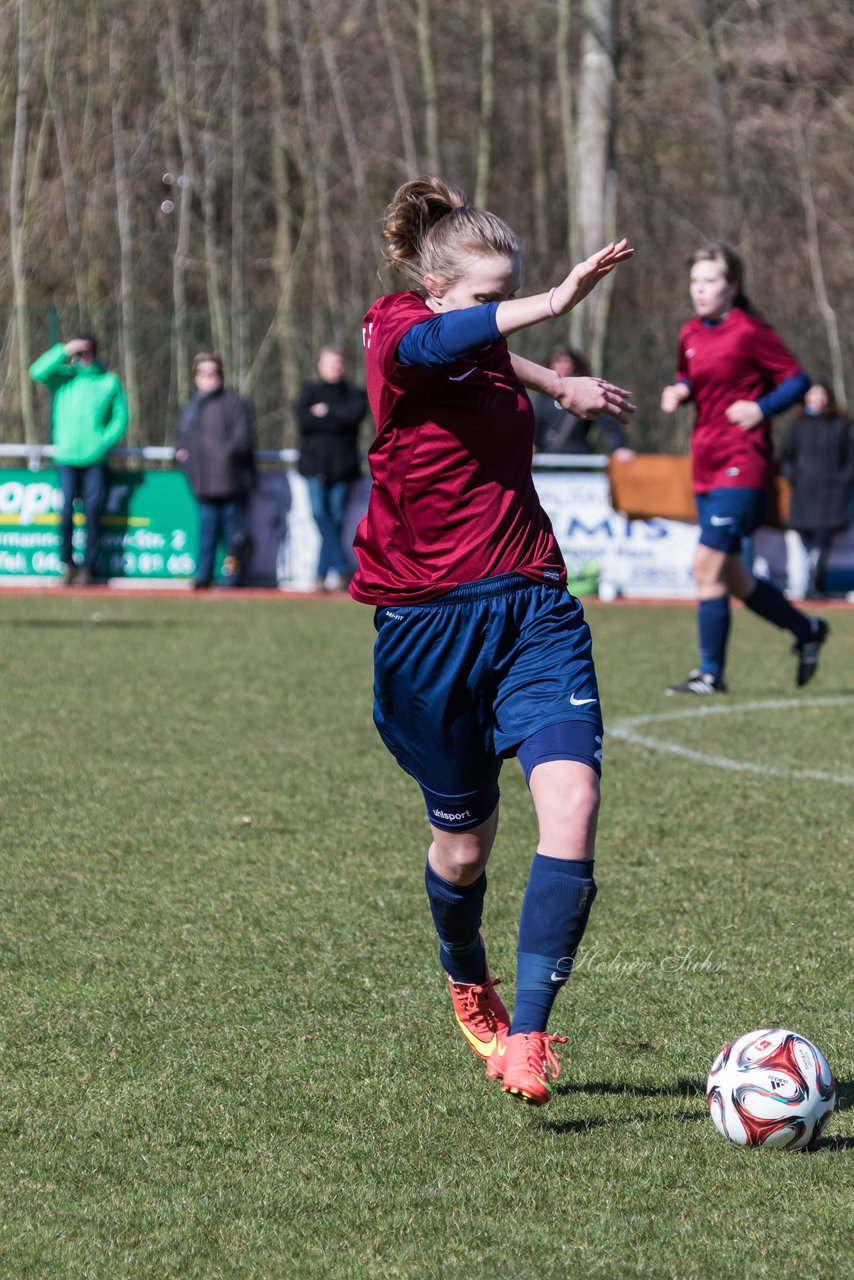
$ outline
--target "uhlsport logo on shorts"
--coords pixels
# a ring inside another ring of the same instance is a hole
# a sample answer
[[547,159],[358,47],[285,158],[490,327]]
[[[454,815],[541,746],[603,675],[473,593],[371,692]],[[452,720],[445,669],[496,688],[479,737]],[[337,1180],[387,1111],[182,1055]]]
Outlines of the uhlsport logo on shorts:
[[456,813],[452,813],[436,808],[432,810],[433,816],[442,820],[452,822],[459,822],[467,819],[471,817],[471,811],[467,810]]

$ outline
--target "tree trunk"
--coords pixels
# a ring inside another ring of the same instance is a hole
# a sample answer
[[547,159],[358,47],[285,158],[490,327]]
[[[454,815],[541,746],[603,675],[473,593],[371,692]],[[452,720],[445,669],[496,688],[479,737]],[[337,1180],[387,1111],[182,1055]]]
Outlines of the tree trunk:
[[249,365],[248,345],[249,341],[245,277],[245,213],[246,159],[242,100],[244,92],[243,61],[243,30],[246,19],[243,0],[232,0],[232,38],[233,54],[231,88],[232,177],[231,204],[232,208],[231,229],[231,286],[232,341],[231,360],[234,380],[241,387]]
[[424,100],[424,110],[426,133],[427,161],[430,173],[434,176],[442,176],[442,171],[438,103],[438,94],[432,40],[430,0],[417,0],[417,34]]
[[188,317],[186,295],[186,276],[190,249],[192,198],[194,172],[185,69],[176,18],[173,11],[170,30],[171,70],[167,70],[165,57],[161,59],[164,87],[172,101],[180,158],[175,197],[177,204],[177,231],[172,266],[173,319],[174,323],[174,383],[179,404],[183,404],[190,395],[189,347]]
[[[531,141],[533,161],[533,183],[532,187],[533,203],[534,239],[537,254],[541,259],[547,251],[550,241],[550,219],[551,198],[548,171],[545,121],[544,112],[544,64],[542,54],[542,37],[541,33],[542,13],[539,0],[535,0],[530,12],[532,54],[534,61],[528,86],[529,112],[531,123]],[[549,270],[555,269],[549,262]]]
[[[331,314],[335,312],[337,294],[333,255],[333,242],[334,236],[330,205],[328,161],[328,149],[321,129],[317,102],[318,97],[315,73],[310,52],[305,39],[298,0],[287,0],[300,73],[304,104],[306,125],[312,160],[311,175],[313,179],[314,201],[308,196],[307,205],[313,205],[316,212],[318,243],[318,263],[320,279],[323,288],[327,313]],[[315,306],[312,310],[312,320],[325,326],[326,320]]]
[[824,322],[831,362],[834,395],[837,403],[844,406],[846,399],[844,360],[837,316],[829,298],[823,265],[819,230],[809,164],[809,154],[803,117],[799,106],[791,123],[801,196],[805,217],[809,257],[815,298]]
[[[566,230],[565,235],[565,248],[568,261],[567,270],[580,258],[576,212],[576,170],[575,117],[572,92],[572,79],[570,63],[571,0],[558,0],[556,42],[556,65],[559,99],[560,131],[564,165]],[[581,342],[581,314],[576,307],[567,318],[567,334],[570,342],[577,347]]]
[[494,99],[494,15],[493,0],[481,0],[481,53],[480,108],[479,112],[474,203],[483,209],[488,204],[491,170],[492,142],[492,123]]
[[735,135],[729,94],[718,30],[710,0],[695,0],[702,37],[707,49],[711,78],[713,108],[716,119],[715,139],[717,148],[717,179],[715,185],[718,204],[716,223],[721,229],[721,234],[738,244],[741,239],[742,214],[739,187],[739,174],[734,155],[733,140]]
[[25,443],[37,443],[32,387],[28,372],[31,356],[28,295],[26,272],[26,224],[24,203],[28,123],[29,48],[28,31],[29,13],[28,0],[18,0],[17,85],[14,132],[10,176],[10,250],[13,276],[19,394]]
[[400,125],[405,173],[407,179],[415,178],[418,174],[418,156],[408,96],[406,90],[404,76],[396,42],[392,33],[392,26],[387,0],[375,0],[380,30],[385,48],[394,98]]
[[[271,114],[272,143],[271,156],[272,191],[275,214],[275,230],[273,250],[273,266],[277,288],[277,302],[273,323],[270,328],[271,341],[277,340],[279,351],[283,402],[287,404],[297,394],[298,366],[293,340],[292,300],[295,281],[291,278],[294,265],[294,248],[291,182],[288,163],[289,141],[279,8],[279,0],[266,0],[266,40],[269,53],[268,74],[272,107]],[[249,388],[251,365],[241,380],[241,387]],[[282,439],[283,445],[287,432],[287,420],[283,424]]]
[[207,288],[213,345],[218,354],[227,352],[230,345],[228,318],[222,292],[220,259],[221,255],[217,233],[215,200],[218,146],[213,131],[207,126],[203,134],[202,146],[203,164],[202,191],[203,231]]
[[80,326],[84,328],[90,327],[89,309],[86,293],[86,270],[79,210],[80,206],[79,187],[66,126],[64,106],[56,81],[56,41],[59,28],[57,23],[53,23],[50,28],[44,63],[45,81],[50,111],[53,121],[65,203],[66,220]]
[[121,79],[121,68],[119,51],[120,19],[115,17],[111,21],[109,35],[108,67],[111,101],[111,124],[119,247],[120,304],[122,321],[119,340],[123,379],[129,413],[128,444],[136,444],[139,439],[139,397],[136,367],[136,342],[135,299],[133,279],[133,236],[127,161],[124,141],[120,91]]
[[[585,258],[612,239],[616,198],[616,168],[614,150],[616,107],[616,42],[617,0],[584,0],[584,21],[576,145],[576,161],[580,255]],[[611,291],[600,286],[584,301],[583,324],[584,343],[594,372],[600,373],[606,337]]]

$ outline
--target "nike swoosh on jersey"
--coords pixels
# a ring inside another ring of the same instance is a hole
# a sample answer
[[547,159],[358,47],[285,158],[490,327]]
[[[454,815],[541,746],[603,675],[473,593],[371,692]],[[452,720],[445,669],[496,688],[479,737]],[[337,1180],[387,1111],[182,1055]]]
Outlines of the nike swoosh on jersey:
[[475,372],[476,367],[472,367],[467,371],[463,374],[458,376],[453,376],[449,375],[449,380],[457,382],[464,380],[470,376],[471,374]]
[[597,702],[599,700],[595,698],[585,698],[581,699],[577,698],[574,692],[570,695],[570,703],[574,706],[581,706]]
[[489,1041],[481,1041],[457,1018],[458,1024],[464,1036],[470,1045],[478,1055],[488,1059],[498,1043],[498,1036],[494,1033]]

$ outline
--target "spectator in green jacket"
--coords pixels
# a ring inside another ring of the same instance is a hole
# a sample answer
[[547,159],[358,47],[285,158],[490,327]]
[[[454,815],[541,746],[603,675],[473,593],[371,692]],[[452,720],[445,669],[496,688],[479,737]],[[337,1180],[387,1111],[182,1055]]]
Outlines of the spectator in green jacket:
[[[91,334],[82,334],[65,343],[57,343],[30,366],[30,377],[48,387],[53,395],[53,435],[56,461],[63,495],[62,534],[62,556],[65,584],[88,584],[94,579],[100,547],[99,521],[107,486],[107,459],[110,451],[124,435],[128,418],[127,406],[119,378],[97,361],[97,339]],[[82,568],[75,565],[72,546],[74,501],[78,496],[82,498],[86,521],[86,548]]]

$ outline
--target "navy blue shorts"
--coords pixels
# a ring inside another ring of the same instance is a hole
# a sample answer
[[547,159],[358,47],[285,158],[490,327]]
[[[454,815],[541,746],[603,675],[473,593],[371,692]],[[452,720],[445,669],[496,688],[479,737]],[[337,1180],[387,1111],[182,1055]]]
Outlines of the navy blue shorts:
[[767,511],[768,495],[764,489],[750,488],[722,488],[695,495],[699,523],[701,528],[700,543],[711,548],[728,553],[739,552],[742,540],[754,532],[761,524]]
[[383,607],[376,611],[374,718],[381,737],[402,768],[416,779],[425,795],[430,822],[439,827],[460,831],[486,820],[499,800],[498,778],[503,759],[519,754],[528,776],[535,764],[548,759],[580,759],[599,772],[603,729],[590,634],[580,603],[562,587],[536,583],[515,573],[465,585],[439,598],[418,604]]

